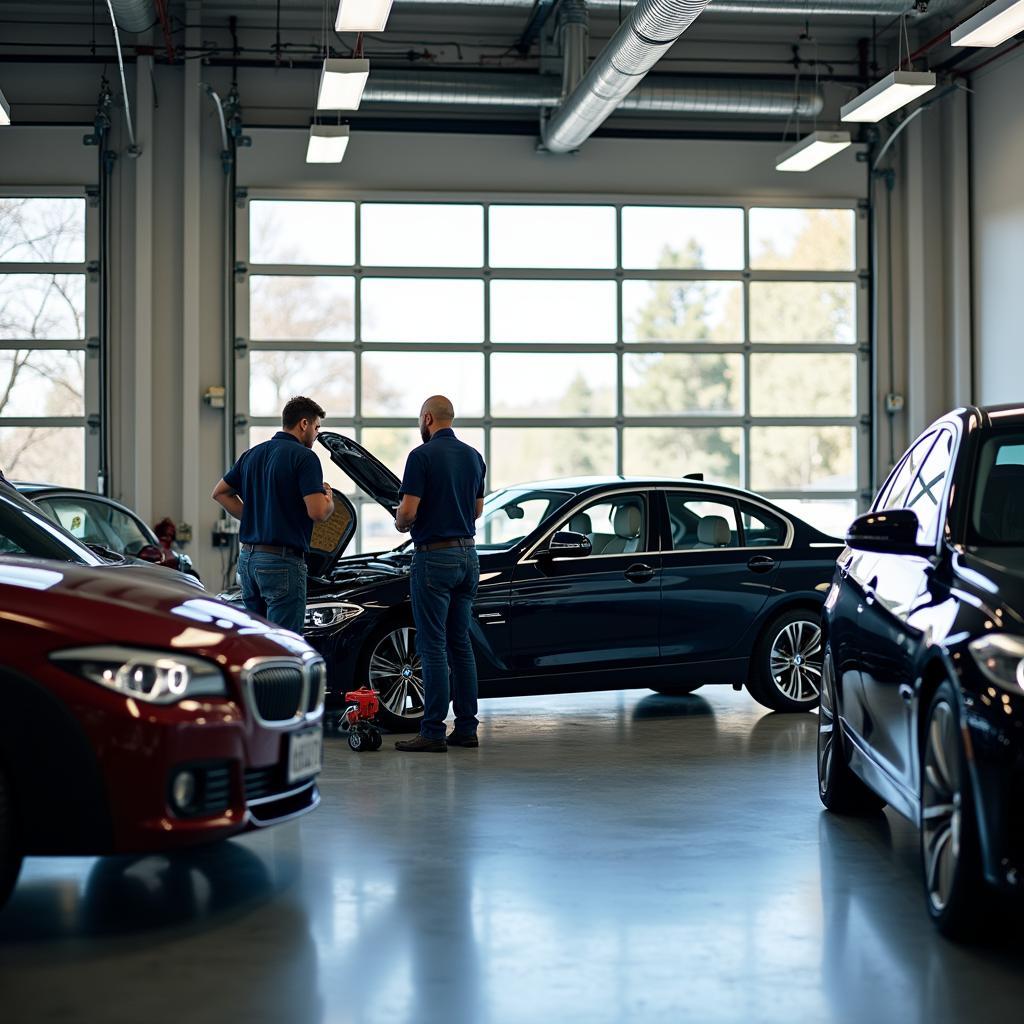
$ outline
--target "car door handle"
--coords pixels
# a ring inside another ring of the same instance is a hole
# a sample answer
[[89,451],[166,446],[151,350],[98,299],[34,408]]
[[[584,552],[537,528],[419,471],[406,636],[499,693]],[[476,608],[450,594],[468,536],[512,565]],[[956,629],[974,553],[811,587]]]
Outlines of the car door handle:
[[776,566],[776,560],[770,556],[761,554],[751,557],[747,564],[748,568],[752,571],[762,573],[770,571]]
[[877,596],[876,588],[878,583],[878,578],[876,576],[864,586],[864,602],[870,606],[874,604]]
[[641,583],[649,581],[655,576],[656,571],[651,567],[644,564],[633,564],[624,572],[624,577],[632,583]]

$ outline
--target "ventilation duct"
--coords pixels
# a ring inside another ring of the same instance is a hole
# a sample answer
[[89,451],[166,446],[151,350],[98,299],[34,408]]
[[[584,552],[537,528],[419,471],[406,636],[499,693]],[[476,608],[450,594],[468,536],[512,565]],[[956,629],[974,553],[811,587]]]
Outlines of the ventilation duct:
[[153,0],[110,0],[117,26],[123,31],[134,33],[145,32],[158,21]]
[[[813,0],[711,0],[707,9],[709,14],[747,16],[783,16],[807,18],[824,17],[850,17],[868,20],[876,16],[892,16],[907,13],[913,16],[915,11],[909,0]],[[397,0],[398,10],[432,9],[431,13],[436,12],[469,11],[486,7],[498,9],[521,10],[527,13],[533,8],[535,0],[448,0],[442,3],[437,0]],[[640,0],[589,0],[588,6],[591,11],[599,14],[619,16],[632,10]],[[931,14],[956,7],[960,0],[931,0],[927,13]]]
[[[707,115],[732,117],[786,119],[792,115],[810,119],[822,112],[824,102],[819,91],[807,87],[796,94],[790,82],[765,82],[747,79],[730,79],[655,75],[644,81],[623,100],[619,108],[625,112],[652,116]],[[406,72],[380,70],[371,74],[363,95],[364,105],[391,105],[486,108],[497,110],[537,110],[554,107],[561,101],[562,87],[558,76],[495,72]]]
[[542,134],[545,147],[553,153],[566,153],[577,149],[622,103],[651,69],[702,12],[709,0],[640,0],[600,54],[594,60],[583,79],[543,125]]

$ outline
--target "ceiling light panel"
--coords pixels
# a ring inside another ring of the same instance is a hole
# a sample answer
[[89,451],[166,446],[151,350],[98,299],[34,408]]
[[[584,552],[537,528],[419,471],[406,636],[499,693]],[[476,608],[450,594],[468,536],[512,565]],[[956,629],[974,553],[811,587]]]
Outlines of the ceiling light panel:
[[365,59],[349,59],[329,58],[324,61],[317,101],[317,110],[358,110],[369,73],[369,61]]
[[845,122],[859,122],[876,123],[936,87],[936,75],[930,72],[895,71],[841,107],[841,120]]
[[780,154],[776,162],[776,171],[803,172],[808,171],[834,156],[851,145],[851,135],[847,132],[815,131],[794,146]]
[[335,26],[337,31],[374,33],[384,31],[392,6],[393,0],[340,0]]
[[1024,30],[1024,0],[997,0],[953,30],[950,43],[955,46],[968,47],[992,47],[997,46]]
[[349,128],[345,126],[333,126],[313,125],[310,129],[310,133],[307,147],[306,162],[315,164],[326,163],[341,163],[349,142]]

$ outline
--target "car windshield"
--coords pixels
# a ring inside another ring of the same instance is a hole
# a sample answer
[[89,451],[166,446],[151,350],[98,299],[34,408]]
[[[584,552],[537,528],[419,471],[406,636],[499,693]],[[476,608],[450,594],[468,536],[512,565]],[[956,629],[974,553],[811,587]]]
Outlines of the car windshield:
[[38,504],[48,516],[79,540],[87,544],[96,544],[121,555],[137,556],[142,548],[154,544],[154,539],[147,537],[138,523],[131,517],[113,505],[92,499],[66,496],[40,498]]
[[483,515],[477,530],[477,545],[479,550],[508,550],[531,534],[551,515],[573,497],[571,492],[547,489],[514,488],[494,492],[485,501]]
[[29,556],[75,562],[83,565],[96,566],[104,564],[102,560],[86,547],[80,544],[46,519],[42,513],[24,508],[20,502],[0,493],[0,554]]
[[978,545],[1024,546],[1024,431],[997,433],[983,443],[977,463],[976,484],[972,500],[970,523],[971,542]]

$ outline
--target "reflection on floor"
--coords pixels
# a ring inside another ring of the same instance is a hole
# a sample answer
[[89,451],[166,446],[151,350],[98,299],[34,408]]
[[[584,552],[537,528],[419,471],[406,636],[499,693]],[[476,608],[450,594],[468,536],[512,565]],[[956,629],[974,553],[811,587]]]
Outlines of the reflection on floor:
[[767,715],[745,695],[717,687],[678,700],[636,692],[492,701],[485,704],[481,748],[440,755],[356,754],[329,739],[321,809],[301,822],[177,860],[30,860],[11,905],[0,916],[0,1018],[7,1024],[48,1021],[303,1024],[307,1022],[627,1022],[926,1022],[1018,1019],[1024,995],[1021,955],[996,948],[959,949],[934,936],[921,907],[914,830],[893,815],[857,822],[824,816],[817,801],[814,766],[816,716]]

